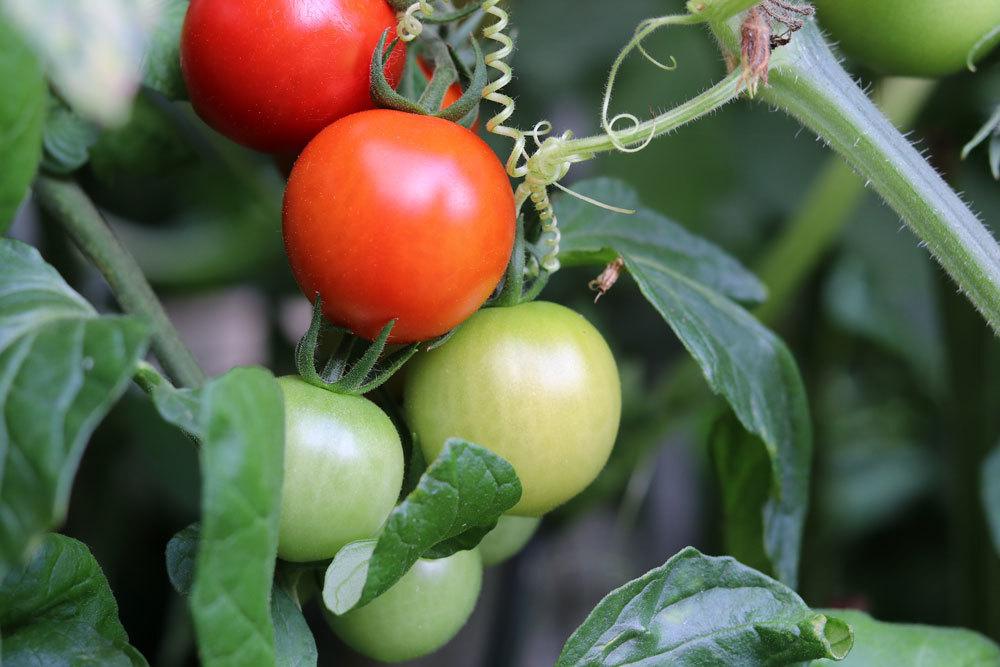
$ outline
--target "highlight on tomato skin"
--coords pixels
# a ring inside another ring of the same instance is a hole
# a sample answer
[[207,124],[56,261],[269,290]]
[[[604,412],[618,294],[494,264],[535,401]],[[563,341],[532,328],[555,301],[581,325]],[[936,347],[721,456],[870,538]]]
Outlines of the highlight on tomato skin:
[[513,247],[515,220],[513,191],[503,165],[484,141],[458,124],[437,118],[387,110],[372,110],[349,116],[328,127],[308,145],[294,165],[284,197],[283,236],[292,272],[304,295],[312,299],[320,293],[325,316],[333,323],[372,340],[390,320],[396,320],[389,339],[392,343],[410,343],[441,336],[471,316],[491,295],[504,274]]
[[[185,17],[180,44],[181,68],[193,107],[210,126],[237,143],[268,153],[296,154],[321,130],[342,117],[374,107],[369,91],[371,58],[385,29],[390,29],[390,41],[395,38],[396,15],[385,0],[192,0]],[[405,44],[397,44],[385,67],[388,82],[396,86],[402,76],[406,55]]]
[[309,384],[297,375],[278,378],[285,404],[284,478],[279,523],[278,555],[286,561],[307,562],[331,558],[347,543],[375,535],[395,505],[402,483],[404,465],[400,438],[390,418],[372,402],[359,396],[335,393]]

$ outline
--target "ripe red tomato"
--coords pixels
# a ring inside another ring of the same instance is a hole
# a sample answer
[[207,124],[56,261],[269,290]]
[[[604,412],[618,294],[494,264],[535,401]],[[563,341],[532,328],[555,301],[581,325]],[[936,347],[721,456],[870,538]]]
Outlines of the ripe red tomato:
[[514,196],[504,167],[486,143],[467,129],[446,120],[389,110],[373,110],[349,116],[331,125],[310,142],[294,166],[285,192],[283,227],[285,245],[294,275],[306,297],[322,296],[324,313],[330,321],[372,340],[391,319],[397,319],[390,340],[399,344],[424,340],[443,334],[473,314],[491,294],[504,273],[513,245],[515,222]]
[[[181,36],[181,66],[191,101],[196,111],[208,124],[234,141],[262,151],[296,153],[327,125],[349,114],[374,107],[369,94],[371,57],[384,30],[390,27],[395,38],[395,14],[385,0],[191,0]],[[384,71],[392,85],[398,84],[405,62],[405,46],[397,45]]]

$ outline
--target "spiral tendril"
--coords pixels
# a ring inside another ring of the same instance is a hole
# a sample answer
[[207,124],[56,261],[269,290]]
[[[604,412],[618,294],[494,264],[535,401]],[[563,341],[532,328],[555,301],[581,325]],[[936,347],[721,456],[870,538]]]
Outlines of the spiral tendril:
[[[625,136],[628,131],[635,132],[642,124],[638,117],[629,113],[621,113],[609,118],[608,116],[612,96],[619,69],[629,54],[634,50],[638,50],[644,58],[665,71],[671,71],[677,68],[677,60],[671,55],[669,63],[664,63],[650,55],[643,45],[643,40],[656,30],[666,25],[689,22],[691,17],[687,15],[676,15],[645,20],[638,26],[633,37],[617,56],[610,71],[603,98],[601,113],[601,126],[616,149],[626,153],[636,153],[646,148],[656,136],[656,130],[651,127],[649,135],[640,140]],[[615,127],[623,122],[628,126],[620,129]]]
[[423,25],[416,14],[419,10],[426,17],[432,16],[433,8],[428,0],[418,0],[412,4],[403,12],[398,15],[397,35],[400,40],[404,42],[410,42],[419,37],[423,30]]
[[[506,163],[507,172],[511,177],[524,179],[517,192],[518,209],[529,198],[541,221],[541,236],[538,243],[545,251],[540,263],[541,269],[554,273],[559,267],[558,257],[560,237],[558,223],[546,188],[566,175],[573,159],[554,163],[544,159],[546,146],[573,137],[570,131],[559,137],[545,137],[554,129],[549,121],[540,121],[529,132],[505,125],[515,111],[515,101],[501,91],[513,78],[512,69],[505,60],[513,51],[513,42],[505,31],[509,23],[509,15],[499,4],[500,0],[486,0],[481,7],[485,14],[495,17],[496,21],[483,29],[484,37],[497,42],[499,46],[485,57],[485,63],[501,75],[485,87],[482,97],[501,106],[501,110],[487,121],[486,128],[491,133],[513,139],[514,145]],[[528,137],[532,139],[537,150],[530,157],[527,150]]]

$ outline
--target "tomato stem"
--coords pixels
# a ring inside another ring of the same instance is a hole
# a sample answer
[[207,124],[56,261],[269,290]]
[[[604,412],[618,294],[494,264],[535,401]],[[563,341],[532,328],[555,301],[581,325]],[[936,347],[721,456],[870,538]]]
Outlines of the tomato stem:
[[174,327],[134,258],[115,236],[87,194],[73,181],[45,176],[38,176],[32,188],[39,204],[64,229],[81,251],[101,273],[107,281],[124,311],[147,322],[152,327],[152,346],[157,357],[172,378],[183,386],[198,387],[206,380],[204,373]]
[[[808,24],[789,45],[775,52],[769,86],[761,90],[761,98],[796,117],[839,153],[887,202],[926,245],[996,332],[1000,332],[1000,246],[973,212],[874,105],[837,62],[815,24]],[[732,42],[732,22],[712,25],[724,45]]]

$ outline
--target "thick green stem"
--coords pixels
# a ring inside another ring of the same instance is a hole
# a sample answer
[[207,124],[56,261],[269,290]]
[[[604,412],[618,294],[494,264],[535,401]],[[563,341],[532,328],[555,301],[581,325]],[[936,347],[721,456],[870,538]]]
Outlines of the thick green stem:
[[76,183],[41,175],[35,182],[33,189],[38,202],[65,230],[88,259],[97,267],[111,287],[123,310],[146,321],[153,329],[153,350],[168,373],[175,381],[185,386],[198,387],[206,380],[204,374],[172,324],[135,260],[113,234],[90,199]]
[[[769,298],[755,313],[764,323],[771,323],[787,308],[788,303],[852,217],[865,192],[863,181],[838,155],[830,159],[806,194],[798,211],[788,224],[784,233],[771,247],[760,263],[756,271],[768,288]],[[934,81],[919,79],[887,79],[881,89],[881,108],[894,123],[900,126],[909,126],[934,87]]]
[[[885,200],[920,238],[996,332],[1000,332],[1000,247],[980,221],[918,152],[881,113],[840,66],[813,23],[795,34],[792,44],[775,52],[769,85],[761,89],[761,98],[788,111],[836,150]],[[721,43],[730,48],[736,38],[737,23],[713,25]]]

